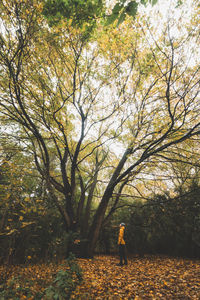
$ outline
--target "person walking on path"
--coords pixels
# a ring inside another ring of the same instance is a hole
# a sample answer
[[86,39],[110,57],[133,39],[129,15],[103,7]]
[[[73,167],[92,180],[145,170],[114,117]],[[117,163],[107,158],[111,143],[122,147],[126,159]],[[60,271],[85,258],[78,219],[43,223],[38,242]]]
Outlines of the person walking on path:
[[125,224],[123,223],[120,224],[118,239],[119,251],[120,261],[121,262],[117,265],[122,266],[123,264],[126,265],[128,264],[126,254],[126,246],[124,238]]

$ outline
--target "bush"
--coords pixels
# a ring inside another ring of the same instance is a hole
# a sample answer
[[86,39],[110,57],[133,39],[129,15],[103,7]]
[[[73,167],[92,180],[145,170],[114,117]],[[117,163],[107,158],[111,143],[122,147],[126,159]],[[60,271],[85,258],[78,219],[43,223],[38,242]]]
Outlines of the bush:
[[[74,255],[70,254],[69,258],[65,262],[60,271],[58,271],[52,284],[48,287],[42,293],[42,289],[37,291],[33,288],[36,283],[34,279],[28,278],[30,279],[24,278],[23,279],[23,275],[8,277],[6,273],[4,277],[5,278],[1,278],[0,283],[0,300],[14,299],[13,300],[27,299],[42,300],[40,299],[49,300],[57,299],[59,300],[70,299],[71,293],[76,290],[77,285],[81,283],[82,279],[82,273],[81,269],[76,262]],[[43,288],[46,281],[42,282]]]
[[80,268],[76,262],[75,263],[75,258],[73,254],[70,254],[70,255],[67,260],[68,265],[70,269],[64,270],[60,270],[57,274],[55,279],[53,283],[53,285],[49,286],[45,291],[43,300],[44,299],[51,299],[49,300],[55,299],[62,300],[66,299],[70,299],[70,297],[72,293],[76,288],[78,284],[82,281],[82,273]]

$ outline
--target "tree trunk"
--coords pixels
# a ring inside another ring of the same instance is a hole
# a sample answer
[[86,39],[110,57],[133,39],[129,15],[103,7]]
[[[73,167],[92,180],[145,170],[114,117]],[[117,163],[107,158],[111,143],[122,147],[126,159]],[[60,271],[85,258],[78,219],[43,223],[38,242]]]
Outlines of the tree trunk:
[[113,191],[117,184],[117,179],[126,161],[128,156],[131,152],[132,148],[127,148],[122,157],[112,176],[103,196],[98,208],[94,216],[92,225],[91,226],[88,236],[87,253],[88,257],[93,257],[96,245],[99,235],[100,231],[104,218],[109,201],[112,196]]
[[105,193],[93,219],[93,223],[92,224],[88,235],[87,254],[88,257],[93,257],[96,245],[99,235],[100,231],[104,218],[108,203],[110,198],[112,194],[112,190],[110,190],[108,189]]

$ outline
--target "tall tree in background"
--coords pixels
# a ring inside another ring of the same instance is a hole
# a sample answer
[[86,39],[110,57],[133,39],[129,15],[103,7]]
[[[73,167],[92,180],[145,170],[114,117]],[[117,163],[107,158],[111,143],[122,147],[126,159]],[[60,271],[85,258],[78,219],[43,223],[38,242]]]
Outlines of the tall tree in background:
[[[22,144],[26,142],[26,150],[33,155],[36,167],[46,183],[49,191],[62,217],[68,231],[79,232],[80,238],[85,240],[84,255],[93,256],[99,233],[105,217],[111,213],[120,199],[120,195],[128,182],[133,180],[141,170],[153,164],[155,156],[200,133],[199,110],[199,65],[196,51],[199,40],[195,21],[180,28],[181,17],[178,24],[173,20],[169,21],[160,33],[141,16],[139,20],[123,22],[119,27],[109,26],[105,28],[97,24],[99,30],[93,30],[88,40],[88,26],[73,26],[73,19],[62,20],[54,27],[49,27],[41,15],[44,5],[39,1],[25,0],[13,1],[2,1],[1,31],[0,42],[1,46],[0,57],[1,69],[0,90],[1,122],[8,125],[11,123],[16,124],[17,137]],[[173,33],[179,28],[179,36]],[[134,192],[127,188],[128,193]]]

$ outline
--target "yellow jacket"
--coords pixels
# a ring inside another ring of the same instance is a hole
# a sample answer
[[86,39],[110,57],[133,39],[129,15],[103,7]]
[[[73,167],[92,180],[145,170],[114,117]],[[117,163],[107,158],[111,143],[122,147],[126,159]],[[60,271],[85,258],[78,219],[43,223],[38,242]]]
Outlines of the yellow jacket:
[[124,237],[124,233],[125,227],[123,226],[121,226],[119,232],[118,241],[118,245],[121,245],[119,244],[124,245],[125,245]]

